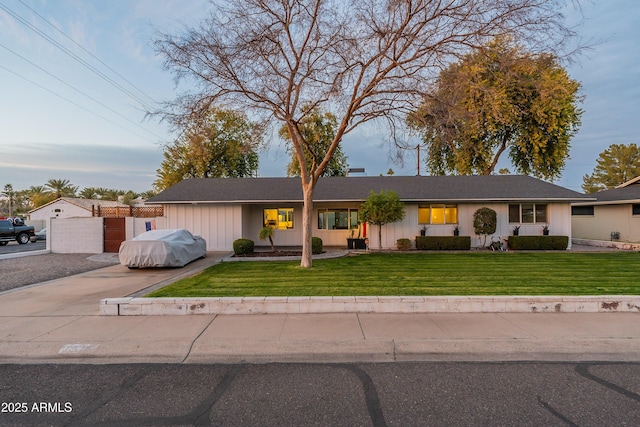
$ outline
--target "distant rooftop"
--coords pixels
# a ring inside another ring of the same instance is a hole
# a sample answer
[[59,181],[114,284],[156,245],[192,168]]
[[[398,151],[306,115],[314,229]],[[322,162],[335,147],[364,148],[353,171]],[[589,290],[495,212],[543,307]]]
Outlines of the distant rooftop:
[[612,189],[589,194],[591,196],[598,200],[594,203],[580,203],[583,204],[604,204],[627,203],[640,203],[640,177],[636,177]]
[[97,206],[106,207],[128,207],[128,205],[115,201],[104,200],[94,199],[89,199],[69,197],[61,197],[46,204],[32,210],[28,212],[30,213],[39,210],[45,207],[57,202],[62,201],[72,204],[85,209],[91,212],[92,206],[99,207]]

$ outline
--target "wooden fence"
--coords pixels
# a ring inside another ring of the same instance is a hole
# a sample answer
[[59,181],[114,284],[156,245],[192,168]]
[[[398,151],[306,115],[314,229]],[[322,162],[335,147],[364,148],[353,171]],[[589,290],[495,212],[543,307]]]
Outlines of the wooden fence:
[[164,217],[164,210],[162,206],[153,206],[135,207],[131,206],[125,207],[110,207],[92,206],[92,216],[96,217],[115,218],[129,217],[144,218]]

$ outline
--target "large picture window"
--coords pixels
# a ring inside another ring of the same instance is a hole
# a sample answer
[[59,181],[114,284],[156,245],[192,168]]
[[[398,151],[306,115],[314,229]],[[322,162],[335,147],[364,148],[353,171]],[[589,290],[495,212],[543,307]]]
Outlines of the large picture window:
[[458,214],[456,205],[433,204],[431,205],[420,205],[418,209],[418,222],[421,224],[458,224]]
[[344,230],[356,228],[358,227],[358,209],[353,209],[342,208],[340,209],[318,209],[318,229],[339,230]]
[[509,204],[509,223],[547,223],[547,204],[522,203],[524,204]]
[[273,208],[271,209],[263,209],[263,216],[264,220],[263,225],[265,227],[270,227],[276,229],[293,229],[294,225],[294,208]]

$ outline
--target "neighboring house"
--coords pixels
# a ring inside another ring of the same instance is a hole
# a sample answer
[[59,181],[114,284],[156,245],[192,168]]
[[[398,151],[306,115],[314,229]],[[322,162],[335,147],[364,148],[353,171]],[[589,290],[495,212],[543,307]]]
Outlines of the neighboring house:
[[117,252],[121,242],[134,237],[150,228],[165,228],[162,216],[162,207],[145,205],[133,207],[120,202],[104,200],[62,197],[35,209],[29,212],[30,218],[28,222],[38,230],[47,228],[47,249],[55,253],[90,253]]
[[[435,176],[325,177],[320,179],[315,188],[312,219],[313,235],[321,238],[325,246],[346,246],[346,240],[352,233],[369,237],[371,247],[378,248],[377,229],[367,225],[358,226],[358,207],[371,191],[394,190],[405,204],[406,215],[403,221],[386,225],[382,229],[382,248],[395,248],[397,239],[404,238],[414,239],[423,227],[427,227],[426,235],[442,236],[452,235],[454,227],[460,226],[460,235],[471,235],[474,248],[481,245],[480,237],[474,235],[473,214],[478,208],[489,207],[497,211],[498,227],[495,235],[505,239],[512,234],[514,226],[520,226],[520,235],[542,235],[542,227],[549,224],[552,235],[567,235],[571,239],[571,203],[589,199],[589,196],[527,176],[505,175],[485,176]],[[263,226],[275,227],[274,240],[278,246],[296,246],[302,244],[302,194],[300,178],[210,178],[185,180],[160,193],[148,201],[164,205],[165,228],[185,228],[207,240],[208,250],[231,250],[234,239],[247,238],[258,242],[258,234]]]
[[62,197],[55,200],[30,211],[29,216],[29,220],[47,220],[51,218],[91,217],[93,216],[98,207],[119,207],[128,208],[128,205],[114,201],[87,199],[66,197]]
[[612,189],[590,194],[596,200],[588,202],[576,202],[572,204],[572,223],[573,237],[590,240],[618,240],[622,242],[640,243],[640,177],[637,177]]

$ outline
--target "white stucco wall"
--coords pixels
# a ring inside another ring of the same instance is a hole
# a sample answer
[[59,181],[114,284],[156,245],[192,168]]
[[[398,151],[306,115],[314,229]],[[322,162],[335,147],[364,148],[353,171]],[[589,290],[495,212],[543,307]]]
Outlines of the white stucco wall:
[[572,217],[572,221],[573,237],[582,239],[595,240],[610,240],[612,231],[620,232],[620,237],[619,241],[626,242],[640,243],[640,215],[632,215],[632,208],[631,204],[621,204],[619,205],[598,205],[594,206],[594,215],[590,216],[576,215]]
[[47,232],[47,243],[52,253],[102,253],[104,248],[104,237],[103,218],[95,217],[87,218],[57,218],[51,219]]
[[[104,233],[103,218],[97,217],[79,218],[52,218],[48,221],[43,221],[48,228],[47,235],[47,249],[55,253],[103,253],[104,247]],[[129,240],[147,230],[145,222],[155,221],[157,230],[165,228],[165,217],[149,218],[139,218],[127,217],[125,220],[125,228],[126,240]]]

